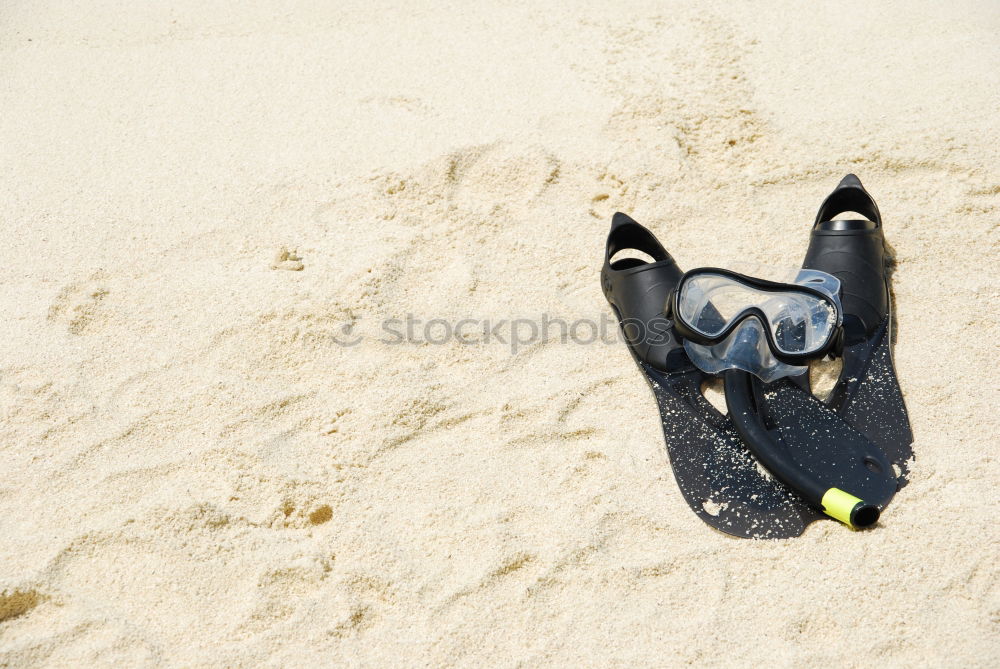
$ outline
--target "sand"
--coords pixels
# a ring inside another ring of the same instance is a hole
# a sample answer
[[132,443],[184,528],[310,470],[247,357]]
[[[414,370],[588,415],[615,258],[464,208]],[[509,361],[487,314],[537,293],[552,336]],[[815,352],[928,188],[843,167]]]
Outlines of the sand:
[[[796,666],[995,666],[999,657],[998,403],[1000,14],[994,2],[669,4],[649,2],[499,3],[263,3],[254,9],[194,1],[151,6],[104,1],[85,8],[59,3],[5,3],[0,10],[0,394],[0,666]],[[672,478],[653,398],[620,341],[592,342],[584,324],[573,340],[510,335],[512,318],[599,322],[609,315],[597,279],[610,214],[624,210],[653,229],[682,265],[795,267],[819,201],[846,172],[856,172],[877,198],[896,257],[897,365],[915,433],[913,477],[871,533],[819,521],[794,541],[743,541],[714,532],[689,511]],[[443,323],[423,328],[430,319],[475,319],[446,341]]]

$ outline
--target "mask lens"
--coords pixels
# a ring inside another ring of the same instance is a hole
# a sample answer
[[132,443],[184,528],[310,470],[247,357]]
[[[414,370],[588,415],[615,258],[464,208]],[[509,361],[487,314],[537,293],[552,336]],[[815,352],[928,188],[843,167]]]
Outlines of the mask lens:
[[780,299],[771,300],[764,310],[768,318],[775,343],[780,352],[795,354],[806,354],[820,349],[826,344],[833,332],[836,325],[836,311],[830,303],[820,297],[806,293],[789,292],[780,294]]
[[719,336],[728,325],[746,309],[748,302],[754,299],[753,290],[729,277],[716,274],[707,273],[693,276],[682,285],[679,302],[680,316],[688,326],[710,337]]

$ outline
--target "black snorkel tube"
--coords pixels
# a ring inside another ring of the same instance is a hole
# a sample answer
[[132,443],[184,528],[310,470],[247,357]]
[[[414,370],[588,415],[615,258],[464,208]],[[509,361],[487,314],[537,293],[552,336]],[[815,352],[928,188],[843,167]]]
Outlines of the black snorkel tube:
[[801,495],[809,504],[853,528],[863,528],[872,526],[878,521],[880,513],[878,507],[838,488],[830,486],[795,463],[785,447],[765,425],[762,417],[754,401],[752,377],[749,373],[735,369],[724,372],[724,391],[730,418],[747,447],[759,461],[781,482]]

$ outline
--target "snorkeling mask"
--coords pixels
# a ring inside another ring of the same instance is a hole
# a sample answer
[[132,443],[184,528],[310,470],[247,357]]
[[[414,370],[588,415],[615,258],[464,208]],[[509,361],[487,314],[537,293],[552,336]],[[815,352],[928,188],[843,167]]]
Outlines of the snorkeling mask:
[[793,283],[772,282],[717,268],[698,268],[684,274],[666,307],[674,321],[674,331],[682,338],[689,359],[705,373],[718,374],[727,369],[739,369],[752,373],[766,382],[806,372],[808,361],[820,358],[837,347],[842,329],[842,308],[839,296],[840,280],[826,273],[813,270],[801,270]]

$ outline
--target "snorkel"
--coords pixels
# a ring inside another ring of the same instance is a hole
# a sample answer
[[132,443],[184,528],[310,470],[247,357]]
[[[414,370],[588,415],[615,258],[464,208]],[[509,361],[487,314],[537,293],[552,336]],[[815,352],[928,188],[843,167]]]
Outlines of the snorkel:
[[725,396],[730,416],[739,434],[756,458],[780,481],[800,494],[809,504],[853,528],[864,528],[876,524],[880,514],[878,507],[867,503],[854,495],[829,484],[796,463],[789,452],[773,432],[767,429],[754,401],[754,395],[751,375],[739,370],[727,370],[724,375]]

